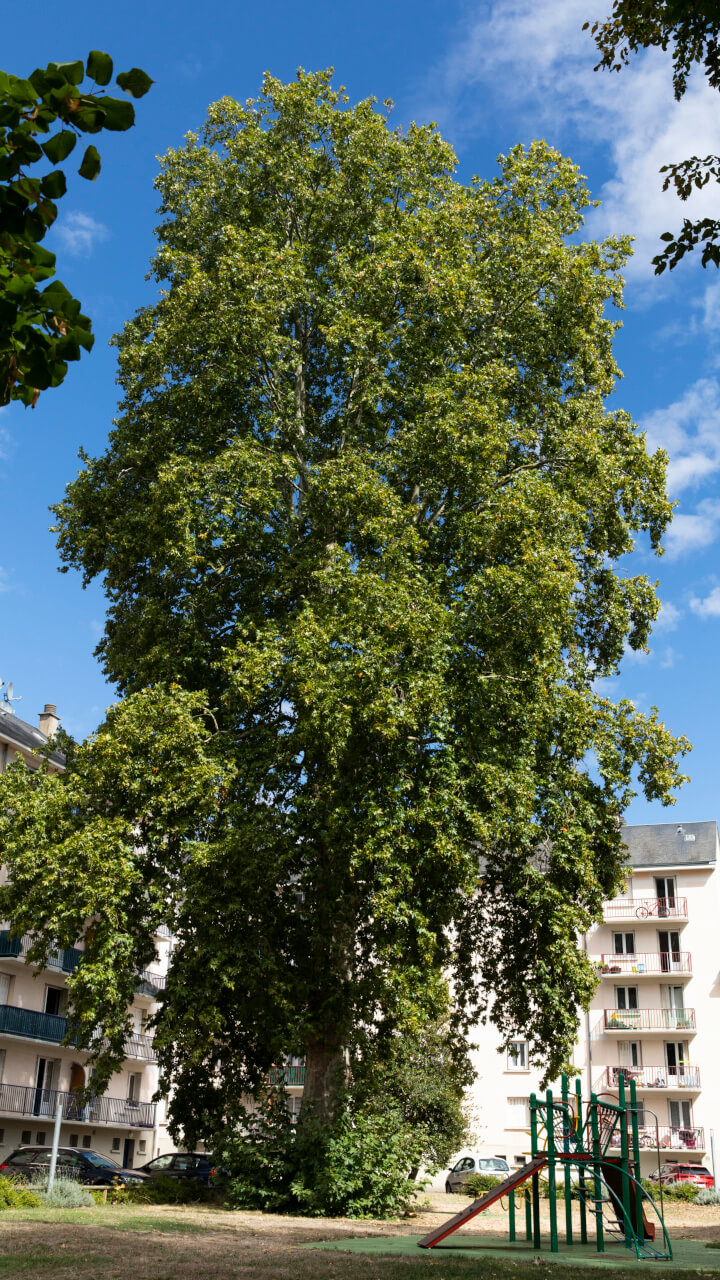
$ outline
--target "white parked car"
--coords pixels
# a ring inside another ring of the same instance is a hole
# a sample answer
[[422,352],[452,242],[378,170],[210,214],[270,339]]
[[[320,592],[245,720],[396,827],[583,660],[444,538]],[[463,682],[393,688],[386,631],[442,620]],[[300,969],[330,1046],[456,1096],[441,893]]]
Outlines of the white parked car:
[[488,1157],[475,1154],[467,1154],[459,1159],[449,1171],[446,1179],[445,1188],[446,1193],[451,1194],[461,1192],[464,1182],[473,1174],[479,1173],[491,1175],[501,1181],[510,1171],[510,1167],[507,1161],[499,1157]]

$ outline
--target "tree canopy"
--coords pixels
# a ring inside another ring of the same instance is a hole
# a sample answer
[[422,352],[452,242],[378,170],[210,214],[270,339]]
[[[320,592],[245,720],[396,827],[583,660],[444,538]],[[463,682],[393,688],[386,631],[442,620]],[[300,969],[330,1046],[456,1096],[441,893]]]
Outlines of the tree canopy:
[[[630,55],[651,47],[672,50],[673,86],[676,100],[680,101],[686,92],[689,76],[694,67],[701,65],[710,86],[720,90],[720,0],[614,0],[611,15],[603,22],[585,23],[584,29],[590,27],[602,57],[596,68],[619,71],[630,61]],[[693,220],[685,218],[679,234],[668,232],[661,235],[667,246],[653,260],[656,275],[675,267],[688,251],[702,244],[702,266],[711,262],[720,267],[720,220],[711,218]],[[687,200],[694,190],[703,188],[711,179],[720,180],[720,157],[710,155],[704,158],[694,156],[663,166],[660,172],[667,174],[662,188],[666,190],[672,185],[683,200]]]
[[618,378],[611,346],[628,242],[579,243],[588,194],[575,166],[540,142],[501,157],[496,178],[457,182],[455,155],[432,125],[395,130],[373,100],[351,106],[327,73],[303,73],[287,85],[267,75],[258,100],[216,102],[202,131],[165,155],[157,182],[163,208],[153,272],[162,292],[117,337],[123,401],[106,453],[85,463],[56,512],[63,563],[106,585],[109,618],[98,652],[124,698],[61,778],[10,768],[0,780],[0,844],[11,874],[0,905],[17,930],[35,932],[46,945],[85,934],[86,954],[69,982],[76,1037],[94,1049],[101,1071],[117,1063],[133,974],[148,961],[148,931],[162,920],[177,936],[156,1038],[174,1120],[191,1142],[233,1111],[288,1051],[306,1055],[306,1096],[320,1117],[332,1113],[332,1087],[354,1059],[390,1056],[403,1029],[412,1037],[447,1012],[446,977],[452,978],[455,1037],[487,1015],[505,1038],[528,1037],[533,1058],[554,1075],[573,1047],[578,1006],[590,998],[596,977],[577,940],[624,881],[620,824],[637,772],[646,795],[670,802],[683,746],[657,717],[602,695],[596,681],[616,670],[625,646],[643,647],[659,606],[651,582],[616,566],[642,535],[657,549],[671,512],[664,489],[665,455],[650,456],[627,413],[604,405]]
[[[127,99],[113,97],[103,91],[113,76],[113,60],[106,52],[91,51],[86,62],[53,62],[25,79],[0,71],[0,407],[16,399],[33,406],[42,390],[63,383],[69,361],[79,360],[82,349],[89,350],[93,343],[91,320],[81,312],[81,304],[55,276],[56,255],[40,245],[57,216],[57,202],[68,190],[64,170],[58,167],[70,156],[81,134],[98,134],[101,130],[126,131],[134,124],[134,106]],[[137,99],[144,95],[153,83],[145,71],[135,68],[115,76],[118,87]],[[86,146],[78,171],[81,177],[93,181],[100,173],[101,158],[94,144]],[[50,164],[50,172],[38,175],[35,166]],[[90,89],[81,87],[86,73],[92,83]]]

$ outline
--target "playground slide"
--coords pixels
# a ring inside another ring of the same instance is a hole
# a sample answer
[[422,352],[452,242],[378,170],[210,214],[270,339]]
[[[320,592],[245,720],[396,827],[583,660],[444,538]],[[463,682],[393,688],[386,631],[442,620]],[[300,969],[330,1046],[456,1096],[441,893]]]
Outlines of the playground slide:
[[[604,1179],[614,1198],[614,1206],[619,1228],[623,1230],[622,1211],[622,1176],[619,1160],[605,1157],[602,1166]],[[643,1207],[642,1211],[643,1235],[645,1240],[655,1241],[655,1224],[649,1220]]]
[[431,1248],[481,1212],[495,1203],[527,1181],[547,1165],[547,1156],[539,1155],[531,1160],[522,1167],[512,1172],[499,1184],[474,1201],[466,1208],[439,1227],[434,1229],[418,1242],[421,1248]]

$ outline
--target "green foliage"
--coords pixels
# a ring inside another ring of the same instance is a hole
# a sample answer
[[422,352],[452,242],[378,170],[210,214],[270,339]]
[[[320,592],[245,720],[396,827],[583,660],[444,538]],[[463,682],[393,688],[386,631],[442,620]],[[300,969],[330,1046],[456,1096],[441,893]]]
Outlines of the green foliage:
[[394,1039],[437,1018],[438,990],[451,977],[455,1036],[487,1015],[504,1039],[527,1038],[533,1059],[553,1077],[568,1058],[597,977],[577,941],[625,880],[620,824],[638,776],[645,795],[671,803],[683,749],[658,717],[597,693],[597,680],[616,671],[625,648],[643,649],[659,606],[650,580],[616,567],[640,537],[656,549],[672,513],[664,490],[665,455],[651,456],[626,412],[604,406],[618,379],[612,344],[628,241],[580,242],[589,197],[576,167],[542,143],[512,150],[491,180],[455,181],[456,156],[432,126],[396,130],[371,100],[351,106],[326,73],[302,74],[288,85],[268,76],[256,102],[216,102],[202,132],[165,156],[158,181],[163,217],[153,270],[162,292],[118,337],[123,403],[105,455],[86,462],[56,513],[63,562],[105,582],[110,611],[99,655],[125,700],[59,778],[11,767],[0,778],[0,846],[11,877],[0,904],[15,933],[37,933],[40,950],[72,943],[91,916],[99,923],[69,984],[75,1032],[107,1071],[121,1062],[127,1005],[137,970],[151,959],[148,931],[162,918],[178,937],[155,1037],[174,1122],[189,1143],[213,1133],[217,1115],[239,1125],[241,1102],[289,1052],[306,1056],[306,1088],[319,1124],[332,1120],[333,1093],[357,1062],[392,1060]]
[[133,1183],[120,1187],[113,1188],[108,1191],[107,1202],[114,1205],[157,1204],[180,1204],[195,1203],[208,1200],[210,1193],[204,1185],[194,1180],[173,1178],[161,1175],[140,1183]]
[[498,1176],[487,1173],[476,1173],[471,1175],[462,1185],[460,1189],[460,1193],[475,1198],[479,1197],[489,1191],[493,1190],[502,1180]]
[[40,1207],[43,1202],[42,1197],[29,1187],[26,1182],[8,1177],[0,1177],[0,1211],[17,1208]]
[[61,1177],[55,1177],[52,1192],[48,1195],[47,1186],[47,1178],[33,1180],[32,1189],[41,1197],[40,1203],[47,1206],[57,1208],[70,1208],[91,1207],[95,1203],[91,1192],[75,1180]]
[[[720,90],[720,3],[716,0],[622,0],[614,0],[611,16],[603,22],[585,23],[584,29],[590,28],[602,57],[596,68],[619,71],[628,63],[631,54],[652,47],[672,50],[674,95],[678,101],[684,96],[691,71],[701,63],[709,85]],[[661,274],[668,267],[672,270],[682,258],[699,244],[702,248],[702,266],[711,262],[720,267],[720,220],[706,217],[693,221],[685,218],[680,233],[666,232],[659,238],[666,243],[663,251],[653,259],[656,274]],[[711,180],[720,181],[720,157],[711,155],[704,158],[694,157],[663,166],[659,172],[666,174],[663,191],[673,185],[681,199],[686,200],[693,190],[702,188]]]
[[228,1174],[224,1189],[228,1205],[234,1208],[260,1209],[266,1212],[290,1212],[319,1216],[331,1216],[387,1218],[396,1216],[413,1203],[419,1186],[426,1185],[411,1180],[408,1173],[420,1163],[427,1139],[424,1133],[410,1130],[398,1111],[360,1111],[347,1098],[331,1126],[319,1125],[311,1113],[302,1115],[296,1128],[291,1124],[283,1091],[277,1089],[263,1098],[258,1111],[247,1116],[244,1128],[226,1136],[215,1157]]
[[[89,350],[93,343],[90,319],[81,313],[81,305],[55,277],[55,256],[40,244],[58,214],[55,201],[66,193],[66,174],[57,168],[38,176],[34,167],[46,159],[53,167],[66,161],[81,134],[106,130],[125,131],[135,123],[133,103],[80,87],[86,74],[82,61],[67,63],[51,63],[44,69],[37,68],[27,80],[0,71],[0,406],[15,398],[34,406],[41,391],[63,382],[69,361],[79,360],[82,349]],[[87,59],[87,76],[100,87],[108,85],[114,65],[108,54],[92,50]],[[115,83],[134,97],[141,97],[153,83],[142,71],[137,69],[117,75]],[[87,146],[78,171],[82,177],[94,181],[100,170],[100,156],[94,145]],[[52,133],[57,123],[66,126]]]
[[695,1199],[695,1203],[702,1206],[715,1206],[720,1205],[720,1191],[714,1188],[706,1187],[702,1187],[697,1192]]
[[663,1187],[663,1197],[672,1201],[688,1202],[692,1203],[696,1200],[698,1193],[698,1187],[688,1182],[679,1182],[674,1184],[665,1184]]
[[426,1135],[426,1144],[420,1161],[422,1165],[444,1166],[452,1154],[465,1145],[468,1134],[468,1122],[463,1103],[465,1090],[472,1079],[466,1044],[454,1033],[447,1008],[444,1019],[404,1028],[392,1036],[380,1053],[359,1054],[353,1065],[353,1093],[357,1105],[370,1105],[376,1110],[398,1111],[408,1129]]

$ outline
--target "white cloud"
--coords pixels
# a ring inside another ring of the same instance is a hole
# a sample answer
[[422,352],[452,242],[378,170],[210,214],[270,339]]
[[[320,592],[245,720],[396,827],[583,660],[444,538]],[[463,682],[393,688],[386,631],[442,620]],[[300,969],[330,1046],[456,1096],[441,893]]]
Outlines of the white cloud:
[[640,426],[646,433],[649,450],[663,448],[669,454],[668,487],[671,496],[675,496],[685,489],[696,485],[720,469],[720,385],[716,378],[703,378],[688,387],[680,399],[663,409],[656,410],[640,420]]
[[664,631],[670,631],[675,629],[683,615],[682,611],[668,601],[662,603],[659,614],[653,626],[653,632]]
[[680,656],[672,646],[667,646],[664,651],[660,662],[660,666],[666,669],[670,669],[674,667]]
[[[659,234],[679,226],[683,217],[716,213],[716,195],[713,182],[683,205],[673,191],[662,192],[661,165],[690,155],[720,152],[720,121],[716,92],[708,88],[701,74],[694,78],[681,104],[673,100],[670,58],[655,50],[635,58],[619,75],[592,71],[599,57],[591,35],[581,29],[590,14],[586,0],[497,0],[494,4],[476,5],[453,47],[430,75],[417,114],[432,115],[454,137],[479,133],[493,123],[493,110],[488,108],[488,94],[497,112],[511,115],[525,134],[549,136],[556,144],[570,150],[573,133],[605,149],[613,175],[599,193],[603,207],[588,216],[588,228],[594,236],[614,232],[636,236],[636,255],[627,272],[641,278],[652,275],[651,259],[658,251]],[[482,104],[476,92],[480,85],[484,91]]]
[[8,579],[7,571],[0,566],[0,594],[10,590],[11,588]]
[[96,245],[107,239],[109,235],[109,229],[89,215],[79,212],[71,212],[60,222],[56,226],[54,233],[59,239],[64,249],[69,253],[80,256],[89,256],[93,251]]
[[704,599],[693,596],[690,601],[690,607],[696,615],[704,619],[715,617],[720,617],[720,586],[715,586]]
[[678,558],[692,551],[701,550],[712,544],[720,530],[720,499],[707,499],[701,501],[693,514],[676,513],[665,538],[668,553],[671,558]]

